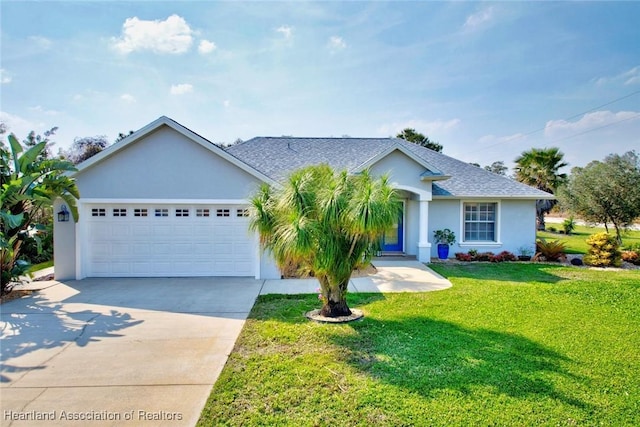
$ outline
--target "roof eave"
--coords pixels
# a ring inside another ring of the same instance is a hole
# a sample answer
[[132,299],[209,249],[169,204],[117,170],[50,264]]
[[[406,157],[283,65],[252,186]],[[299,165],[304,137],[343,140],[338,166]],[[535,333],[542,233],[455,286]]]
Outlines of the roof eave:
[[498,194],[492,195],[479,195],[463,194],[441,195],[437,195],[433,194],[433,199],[488,199],[502,199],[525,200],[553,200],[557,198],[551,194],[543,195],[519,195],[515,194],[511,195]]
[[449,175],[428,175],[426,176],[421,176],[421,181],[440,181],[449,179],[452,177]]

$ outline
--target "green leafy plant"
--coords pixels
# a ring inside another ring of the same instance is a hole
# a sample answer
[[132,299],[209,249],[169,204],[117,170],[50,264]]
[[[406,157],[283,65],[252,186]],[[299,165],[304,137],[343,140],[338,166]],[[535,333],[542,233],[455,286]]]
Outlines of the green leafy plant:
[[565,219],[562,224],[564,232],[566,235],[570,235],[575,229],[576,225],[576,223],[573,217],[572,217]]
[[451,245],[455,243],[456,241],[455,233],[447,228],[446,229],[438,230],[434,231],[434,241],[438,244],[444,244]]
[[548,241],[544,239],[539,239],[536,243],[536,253],[532,260],[537,261],[541,261],[558,262],[562,260],[566,260],[565,247],[565,243],[558,240]]
[[280,267],[287,265],[296,266],[313,273],[320,285],[323,305],[319,313],[327,318],[351,315],[346,298],[349,281],[353,270],[368,265],[371,258],[376,252],[381,235],[390,228],[398,217],[399,205],[396,191],[390,186],[388,177],[373,178],[368,172],[350,176],[347,171],[337,172],[325,164],[296,170],[287,178],[282,187],[275,188],[264,184],[251,199],[252,208],[249,227],[259,234],[262,249],[270,252]]
[[532,256],[533,254],[533,250],[528,246],[522,246],[517,249],[519,256]]
[[[49,159],[45,154],[47,141],[43,140],[25,150],[13,134],[8,136],[9,148],[0,143],[0,175],[2,182],[0,193],[0,295],[10,292],[12,286],[29,268],[29,263],[22,258],[25,241],[29,238],[29,230],[44,228],[38,221],[42,211],[49,208],[55,199],[60,198],[65,201],[72,213],[74,220],[78,219],[78,212],[75,201],[80,195],[73,179],[67,176],[65,172],[74,171],[75,167],[70,162],[57,159]],[[37,252],[41,252],[42,248],[39,235],[33,234]]]
[[590,247],[587,254],[583,258],[583,262],[587,265],[603,267],[613,266],[617,267],[621,265],[622,259],[617,237],[604,232],[591,235],[586,241]]

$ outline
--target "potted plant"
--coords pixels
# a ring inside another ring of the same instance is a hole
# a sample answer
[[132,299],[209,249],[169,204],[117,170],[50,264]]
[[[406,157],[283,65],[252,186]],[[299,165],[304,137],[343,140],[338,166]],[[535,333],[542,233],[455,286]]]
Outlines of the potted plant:
[[450,229],[446,228],[447,229],[438,230],[434,231],[434,239],[437,244],[438,251],[438,255],[439,259],[447,259],[449,252],[449,246],[456,242],[455,234]]
[[518,258],[519,261],[530,261],[533,253],[532,249],[526,246],[523,246],[518,249],[519,253]]

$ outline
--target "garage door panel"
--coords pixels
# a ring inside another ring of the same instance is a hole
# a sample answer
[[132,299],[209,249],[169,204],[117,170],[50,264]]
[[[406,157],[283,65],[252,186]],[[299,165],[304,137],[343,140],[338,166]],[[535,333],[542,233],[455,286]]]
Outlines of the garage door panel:
[[[254,271],[255,245],[248,231],[247,217],[236,217],[236,207],[226,206],[220,208],[222,212],[229,211],[229,216],[216,216],[218,208],[214,205],[199,208],[168,204],[155,206],[129,205],[94,205],[89,208],[103,208],[106,212],[106,217],[89,217],[88,250],[83,252],[87,275],[103,277],[114,276],[162,277],[177,276],[252,276]],[[115,209],[127,209],[127,217],[113,216]],[[168,216],[154,216],[157,209],[166,210]],[[146,208],[149,216],[134,216],[134,212],[143,212]],[[184,215],[187,209],[189,216],[175,216],[177,211]],[[211,216],[203,216],[207,208]]]
[[138,225],[133,228],[132,232],[132,236],[135,238],[143,237],[144,238],[148,238],[152,236],[152,227],[148,225]]

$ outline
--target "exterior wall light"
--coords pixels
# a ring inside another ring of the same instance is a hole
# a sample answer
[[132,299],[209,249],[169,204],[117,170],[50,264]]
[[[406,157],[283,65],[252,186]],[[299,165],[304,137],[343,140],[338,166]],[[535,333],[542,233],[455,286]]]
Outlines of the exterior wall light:
[[68,222],[69,220],[70,214],[65,204],[61,205],[61,209],[57,214],[58,218],[58,222]]

